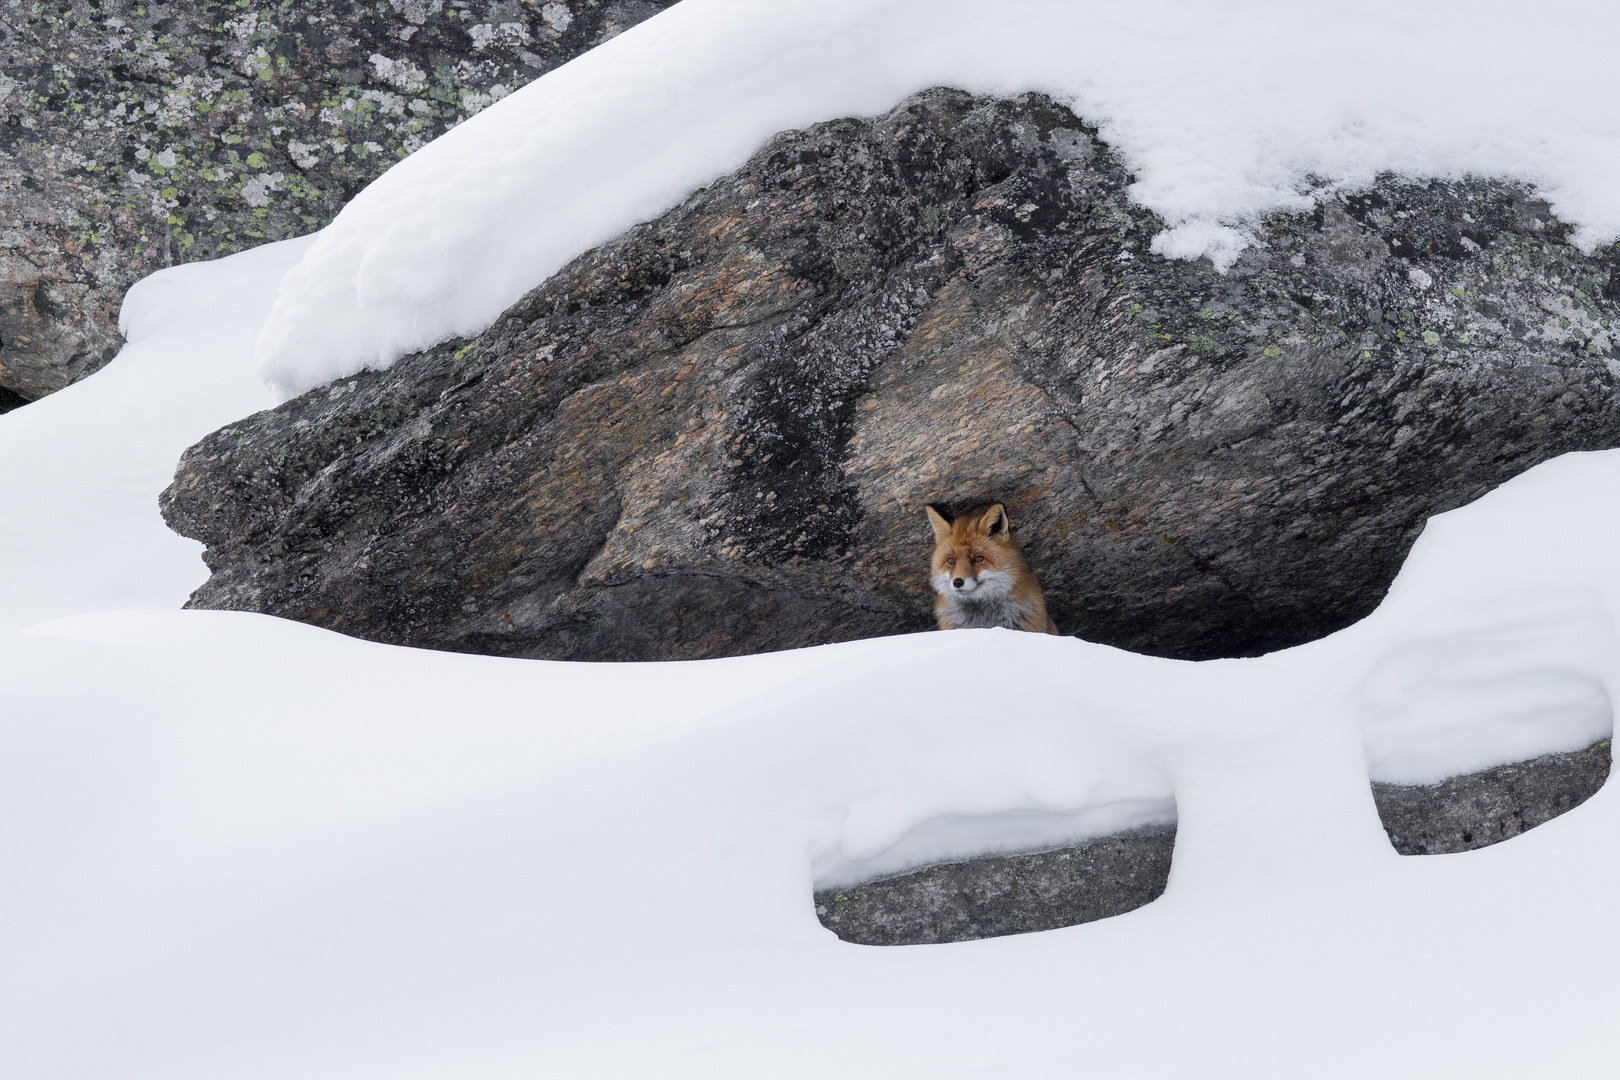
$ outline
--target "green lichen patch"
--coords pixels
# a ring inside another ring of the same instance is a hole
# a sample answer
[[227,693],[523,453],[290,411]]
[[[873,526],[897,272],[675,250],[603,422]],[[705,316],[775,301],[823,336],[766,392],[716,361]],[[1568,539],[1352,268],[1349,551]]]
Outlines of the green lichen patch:
[[[89,293],[81,327],[60,339],[57,358],[42,354],[31,363],[38,376],[26,391],[34,397],[94,370],[117,347],[116,310],[127,285],[162,266],[216,257],[318,229],[379,173],[461,121],[552,68],[664,8],[674,0],[582,0],[541,6],[502,0],[391,0],[381,3],[323,0],[300,5],[242,2],[135,3],[128,0],[25,1],[0,9],[0,216],[18,237],[10,251],[36,268],[48,287],[85,286]],[[21,358],[0,356],[0,385]],[[88,347],[99,359],[95,364],[69,362]]]

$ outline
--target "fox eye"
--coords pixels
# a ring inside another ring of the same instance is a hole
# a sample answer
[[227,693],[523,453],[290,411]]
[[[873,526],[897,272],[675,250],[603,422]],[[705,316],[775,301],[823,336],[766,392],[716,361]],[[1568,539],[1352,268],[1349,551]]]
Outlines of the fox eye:
[[972,559],[973,564],[978,564],[984,562],[984,557],[981,555],[975,555]]
[[956,563],[956,559],[953,557],[949,557],[946,561],[947,565],[954,567]]

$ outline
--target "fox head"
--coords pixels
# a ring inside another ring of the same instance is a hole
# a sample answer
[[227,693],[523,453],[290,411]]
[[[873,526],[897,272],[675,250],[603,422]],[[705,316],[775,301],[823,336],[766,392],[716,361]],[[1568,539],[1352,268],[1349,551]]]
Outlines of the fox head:
[[1013,588],[1020,559],[1010,533],[1010,524],[1003,505],[998,503],[978,517],[966,516],[950,521],[930,506],[925,508],[934,532],[936,543],[932,564],[932,586],[942,596],[967,600],[986,600],[1004,596]]

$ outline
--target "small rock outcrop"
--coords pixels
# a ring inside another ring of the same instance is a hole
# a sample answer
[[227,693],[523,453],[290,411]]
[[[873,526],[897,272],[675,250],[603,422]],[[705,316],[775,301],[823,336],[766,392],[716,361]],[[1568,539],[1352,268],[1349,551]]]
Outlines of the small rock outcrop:
[[[1172,826],[1133,830],[1056,851],[993,856],[919,869],[900,876],[814,893],[815,911],[822,924],[843,940],[866,945],[932,944],[1031,932],[1091,922],[1141,907],[1162,895],[1168,883],[1175,837]],[[1477,849],[1507,840],[1578,806],[1602,788],[1611,768],[1611,743],[1607,739],[1584,749],[1491,768],[1431,785],[1372,785],[1374,800],[1392,846],[1403,855],[1443,854]]]
[[1276,216],[1228,273],[1150,253],[1163,222],[1128,199],[1125,167],[1077,116],[1038,94],[998,101],[935,89],[874,120],[842,120],[778,136],[739,171],[564,268],[474,340],[454,341],[315,391],[214,433],[185,454],[162,506],[173,529],[205,542],[212,575],[192,605],[267,612],[386,642],[515,656],[615,660],[715,657],[929,628],[927,503],[949,510],[1004,502],[1060,631],[1150,654],[1194,659],[1261,654],[1345,627],[1377,606],[1424,521],[1561,452],[1620,446],[1620,261],[1614,248],[1583,256],[1532,192],[1492,181],[1384,182],[1358,194],[1324,197],[1315,213]]
[[1025,933],[1076,925],[1124,913],[1156,900],[1167,887],[1176,829],[1172,826],[1136,830],[1049,852],[989,857],[920,869],[904,875],[840,889],[832,889],[814,894],[817,918],[843,940],[866,945],[935,944]]
[[0,388],[28,400],[59,389],[104,365],[122,344],[115,320],[128,285],[167,264],[212,258],[322,228],[354,193],[403,156],[500,97],[663,8],[674,0],[558,0],[541,4],[506,0],[318,0],[277,8],[211,2],[110,0],[24,1],[0,7]]
[[1391,844],[1403,855],[1444,854],[1476,849],[1512,838],[1578,806],[1595,794],[1606,783],[1612,764],[1611,742],[1604,740],[1577,752],[1549,755],[1457,777],[1436,785],[1372,784],[1373,795]]

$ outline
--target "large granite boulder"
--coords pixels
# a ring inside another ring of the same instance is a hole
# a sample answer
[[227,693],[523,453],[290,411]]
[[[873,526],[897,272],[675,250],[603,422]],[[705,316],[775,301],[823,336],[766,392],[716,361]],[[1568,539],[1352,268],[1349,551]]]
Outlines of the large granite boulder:
[[406,154],[507,93],[674,2],[670,0],[390,0],[384,3],[318,0],[278,8],[203,0],[79,0],[57,3],[24,0],[0,8],[0,392],[0,408],[59,389],[107,363],[122,342],[115,322],[124,292],[131,282],[172,263],[208,259],[325,226],[353,194]]
[[1183,659],[1255,654],[1320,637],[1376,606],[1425,520],[1560,452],[1620,446],[1619,257],[1613,247],[1585,257],[1532,192],[1486,181],[1385,182],[1361,193],[1325,196],[1314,213],[1275,217],[1229,273],[1149,252],[1162,222],[1127,198],[1128,172],[1080,118],[1040,95],[993,101],[935,89],[873,120],[842,120],[779,135],[744,167],[664,215],[573,261],[474,340],[453,341],[313,392],[215,433],[187,452],[162,506],[172,528],[206,543],[211,575],[192,605],[267,612],[382,641],[516,656],[628,660],[721,656],[929,628],[927,503],[953,510],[1005,502],[1061,632]]

